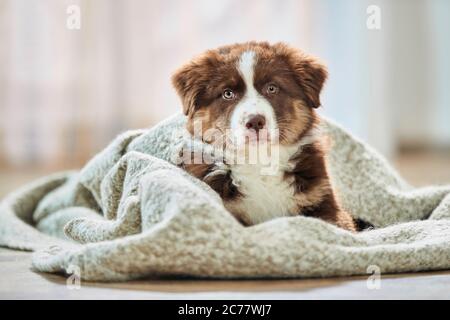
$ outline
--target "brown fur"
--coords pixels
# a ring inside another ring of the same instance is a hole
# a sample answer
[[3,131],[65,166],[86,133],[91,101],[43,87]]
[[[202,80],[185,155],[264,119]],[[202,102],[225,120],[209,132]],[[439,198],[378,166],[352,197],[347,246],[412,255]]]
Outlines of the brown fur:
[[304,146],[299,153],[295,155],[289,160],[295,164],[294,169],[285,173],[286,178],[293,180],[293,186],[300,203],[302,204],[299,208],[299,214],[315,217],[337,225],[345,229],[355,231],[356,229],[353,220],[349,214],[340,209],[335,198],[329,179],[326,167],[325,158],[321,145],[316,143]]
[[227,201],[232,199],[236,199],[242,195],[237,188],[233,183],[229,171],[223,174],[219,174],[209,175],[216,170],[215,164],[187,164],[185,163],[181,165],[187,172],[203,181],[208,184],[211,188],[219,194],[224,201]]
[[[188,117],[187,129],[192,135],[195,121],[202,121],[202,137],[205,142],[212,142],[205,139],[203,133],[209,129],[216,129],[224,133],[228,127],[229,119],[233,110],[245,93],[245,84],[235,67],[242,53],[247,50],[254,50],[258,56],[258,60],[255,70],[255,86],[272,104],[279,121],[280,137],[281,143],[291,144],[297,141],[310,129],[309,122],[314,122],[312,108],[320,107],[320,100],[319,95],[327,76],[326,69],[315,59],[282,43],[271,45],[265,42],[249,42],[249,43],[226,46],[213,50],[209,50],[182,67],[173,75],[172,80],[175,88],[182,99],[183,111]],[[278,82],[283,89],[283,94],[272,97],[265,95],[264,87],[269,79]],[[232,101],[226,101],[221,98],[222,91],[226,88],[231,88],[236,92],[237,98]]]
[[[280,145],[291,145],[299,141],[315,127],[318,122],[314,109],[320,106],[320,93],[327,76],[327,71],[316,59],[282,43],[271,45],[265,42],[251,42],[247,43],[230,45],[207,51],[178,70],[171,79],[182,100],[184,113],[188,116],[187,129],[194,136],[194,124],[199,120],[202,124],[201,138],[208,143],[214,143],[217,137],[209,137],[204,134],[208,129],[216,129],[223,134],[229,128],[230,118],[235,107],[245,94],[246,89],[245,84],[236,67],[242,53],[248,50],[254,51],[257,57],[254,75],[254,87],[271,105],[275,113],[280,135]],[[311,144],[302,147],[301,151],[293,156],[289,161],[295,165],[292,170],[285,172],[285,178],[292,183],[293,191],[299,203],[296,213],[322,219],[343,228],[354,231],[355,225],[350,215],[339,208],[330,184],[326,168],[324,151],[319,144]],[[226,201],[237,201],[243,196],[232,182],[230,173],[211,174],[215,169],[215,165],[199,164],[188,164],[183,167],[189,172],[207,183]],[[222,92],[227,88],[232,89],[236,97],[232,100],[222,99]],[[275,83],[280,89],[279,93],[270,95],[266,89],[270,83]],[[237,219],[245,220],[237,214]]]

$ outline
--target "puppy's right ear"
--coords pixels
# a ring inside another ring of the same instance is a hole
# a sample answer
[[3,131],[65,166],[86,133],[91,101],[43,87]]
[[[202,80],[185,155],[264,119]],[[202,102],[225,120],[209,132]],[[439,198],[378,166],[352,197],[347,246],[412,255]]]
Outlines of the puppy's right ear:
[[185,65],[179,69],[173,74],[172,79],[172,83],[181,99],[183,106],[183,111],[185,115],[187,115],[195,110],[198,94],[199,94],[196,83],[196,67],[194,63],[190,63]]
[[202,97],[212,77],[216,74],[218,66],[220,62],[220,54],[212,50],[210,50],[193,59],[193,60],[176,71],[172,77],[172,83],[181,99],[183,106],[183,111],[185,115],[191,115],[200,106]]

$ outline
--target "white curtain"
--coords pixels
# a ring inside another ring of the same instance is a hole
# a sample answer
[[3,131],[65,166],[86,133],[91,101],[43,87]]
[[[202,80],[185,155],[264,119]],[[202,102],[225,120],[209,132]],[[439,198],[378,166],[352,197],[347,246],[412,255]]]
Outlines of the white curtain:
[[[7,165],[23,166],[40,165],[60,167],[77,166],[101,148],[118,133],[126,129],[149,126],[180,109],[179,102],[170,84],[170,75],[178,66],[205,49],[228,43],[251,40],[285,41],[323,59],[329,65],[330,77],[323,94],[323,112],[337,120],[387,155],[392,155],[400,144],[418,142],[441,146],[450,145],[450,91],[448,86],[450,74],[450,24],[450,2],[443,0],[418,1],[302,0],[222,0],[218,1],[204,0],[94,0],[0,0],[0,162]],[[381,8],[381,30],[368,30],[366,26],[366,9],[372,3]],[[81,30],[66,29],[67,7],[74,4],[81,8]]]

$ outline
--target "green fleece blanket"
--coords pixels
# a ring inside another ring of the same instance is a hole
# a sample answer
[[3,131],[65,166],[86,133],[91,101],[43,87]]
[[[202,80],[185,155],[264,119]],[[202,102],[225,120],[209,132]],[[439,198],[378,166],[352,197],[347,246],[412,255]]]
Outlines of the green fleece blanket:
[[127,132],[119,136],[103,151],[97,155],[79,171],[55,174],[29,184],[6,197],[0,204],[0,245],[23,250],[36,250],[32,262],[34,269],[46,272],[66,272],[78,268],[82,279],[102,281],[124,280],[148,276],[187,276],[228,278],[243,277],[318,277],[365,274],[370,266],[377,266],[382,273],[445,269],[450,269],[450,186],[434,186],[417,189],[408,186],[377,152],[329,120],[322,120],[322,130],[332,141],[328,162],[332,183],[338,192],[341,204],[355,217],[371,223],[375,228],[359,233],[351,233],[317,219],[299,216],[280,218],[250,227],[244,227],[225,209],[219,196],[206,185],[187,174],[173,164],[184,143],[184,115],[175,115],[151,129]]

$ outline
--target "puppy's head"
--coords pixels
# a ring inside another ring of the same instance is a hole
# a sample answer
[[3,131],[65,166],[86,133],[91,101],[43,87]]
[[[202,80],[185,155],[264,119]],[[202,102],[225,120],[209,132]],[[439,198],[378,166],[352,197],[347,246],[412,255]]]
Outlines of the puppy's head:
[[172,78],[173,83],[182,100],[184,113],[188,116],[187,129],[193,134],[199,127],[204,141],[209,142],[217,138],[217,132],[223,135],[231,133],[234,143],[240,146],[248,141],[249,133],[263,133],[271,140],[279,139],[279,144],[288,145],[296,142],[311,129],[315,121],[314,109],[320,106],[320,93],[327,76],[326,69],[316,59],[282,43],[271,45],[265,42],[249,42],[249,43],[229,45],[205,52],[177,71]]

